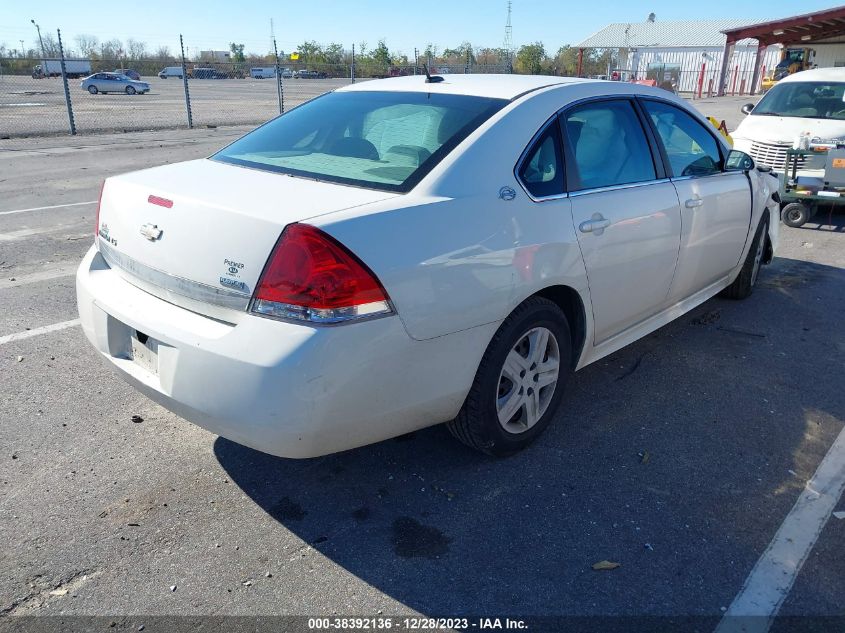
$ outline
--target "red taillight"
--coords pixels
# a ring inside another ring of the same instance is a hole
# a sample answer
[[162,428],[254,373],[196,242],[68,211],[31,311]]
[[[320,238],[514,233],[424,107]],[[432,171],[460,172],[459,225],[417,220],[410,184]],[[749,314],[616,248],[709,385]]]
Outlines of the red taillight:
[[334,323],[392,313],[392,309],[386,292],[372,271],[341,244],[319,229],[306,224],[292,224],[286,228],[271,255],[255,290],[252,310],[263,315],[319,323]]
[[104,181],[101,186],[100,192],[98,198],[96,210],[95,221],[95,232],[94,234],[96,243],[99,233],[100,225],[99,221],[101,204],[105,181]]

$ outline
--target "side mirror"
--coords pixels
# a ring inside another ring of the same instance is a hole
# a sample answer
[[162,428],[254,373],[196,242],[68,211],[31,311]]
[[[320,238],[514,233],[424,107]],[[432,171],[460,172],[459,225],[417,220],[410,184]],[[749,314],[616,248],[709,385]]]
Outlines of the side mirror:
[[744,105],[743,105],[741,109],[741,112],[746,115],[751,114],[754,108],[754,104],[749,103]]
[[751,171],[755,166],[753,159],[747,154],[738,150],[731,150],[727,158],[725,165],[726,171]]

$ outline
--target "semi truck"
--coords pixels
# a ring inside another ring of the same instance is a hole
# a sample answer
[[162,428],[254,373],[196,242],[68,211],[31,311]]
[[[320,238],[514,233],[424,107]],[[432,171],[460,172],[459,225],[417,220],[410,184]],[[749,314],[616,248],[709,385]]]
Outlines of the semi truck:
[[[55,59],[48,59],[35,66],[32,71],[32,78],[60,77],[62,74],[61,60]],[[76,78],[85,77],[92,74],[91,63],[86,60],[65,60],[65,67],[68,78]]]

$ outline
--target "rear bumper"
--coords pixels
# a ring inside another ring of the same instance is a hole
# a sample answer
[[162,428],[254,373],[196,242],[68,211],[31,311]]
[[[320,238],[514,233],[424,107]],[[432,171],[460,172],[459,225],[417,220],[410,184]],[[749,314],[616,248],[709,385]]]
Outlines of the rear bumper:
[[[451,419],[456,415],[470,387],[481,356],[495,329],[495,324],[422,342],[412,340],[396,316],[336,327],[312,327],[241,314],[237,324],[224,323],[184,309],[149,294],[127,282],[92,247],[77,272],[77,298],[82,327],[88,339],[127,381],[164,407],[199,426],[237,442],[274,455],[296,458],[312,457],[361,446]],[[159,342],[157,375],[131,360],[131,335],[138,330]]]

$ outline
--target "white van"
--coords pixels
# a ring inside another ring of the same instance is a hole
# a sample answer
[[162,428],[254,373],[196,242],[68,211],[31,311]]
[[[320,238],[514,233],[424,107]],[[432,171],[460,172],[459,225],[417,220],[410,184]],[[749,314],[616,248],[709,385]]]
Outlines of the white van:
[[275,71],[275,67],[255,67],[250,69],[250,74],[251,78],[255,79],[274,78],[276,74]]
[[180,66],[174,66],[170,67],[165,67],[158,73],[158,77],[162,79],[166,79],[171,77],[175,77],[181,79],[183,74],[182,67]]
[[845,68],[823,68],[803,71],[787,76],[776,83],[761,99],[756,105],[750,104],[743,106],[742,111],[748,115],[731,135],[734,142],[734,148],[750,155],[758,165],[767,166],[778,172],[782,172],[787,151],[802,133],[809,132],[811,138],[845,140]]

